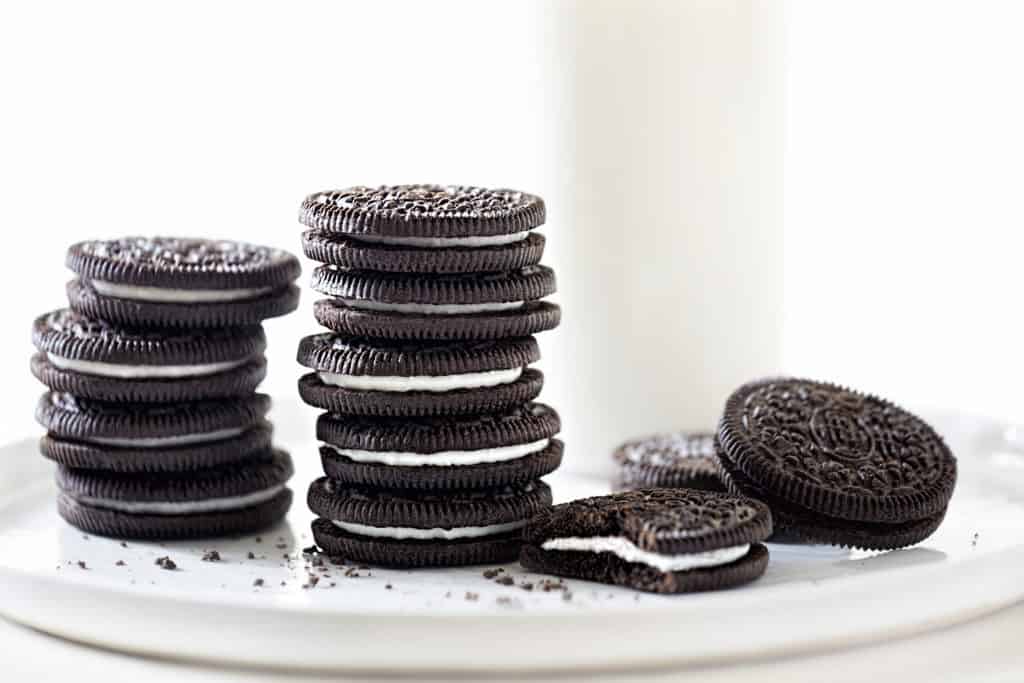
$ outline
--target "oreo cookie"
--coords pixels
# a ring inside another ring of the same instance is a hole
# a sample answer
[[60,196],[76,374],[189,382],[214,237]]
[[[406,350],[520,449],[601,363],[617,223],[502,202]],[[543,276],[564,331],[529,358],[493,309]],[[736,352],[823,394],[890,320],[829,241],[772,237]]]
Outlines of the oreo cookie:
[[89,533],[120,538],[157,539],[183,539],[247,533],[267,527],[281,520],[290,508],[292,493],[285,485],[294,471],[288,453],[278,450],[259,453],[242,463],[176,474],[128,475],[119,473],[78,470],[60,466],[57,471],[59,514],[71,524]]
[[718,474],[719,469],[714,443],[714,434],[709,432],[690,432],[679,431],[649,436],[628,441],[619,446],[612,454],[617,467],[615,483],[618,490],[627,490],[651,488],[690,488],[713,491],[726,491],[725,487]]
[[34,321],[32,339],[39,352],[32,358],[31,368],[34,375],[52,390],[105,401],[140,402],[169,402],[242,396],[253,392],[267,373],[263,352],[267,342],[260,326],[211,330],[203,332],[180,332],[119,328],[68,309],[61,309],[39,317]]
[[253,453],[267,450],[271,447],[272,428],[269,422],[262,420],[235,436],[204,442],[166,447],[149,447],[115,446],[63,439],[48,435],[41,437],[39,449],[42,455],[69,468],[135,473],[186,472],[247,460]]
[[496,412],[533,399],[542,389],[543,377],[540,371],[527,367],[540,358],[539,347],[532,337],[476,342],[384,343],[332,334],[306,336],[300,343],[296,359],[300,364],[315,371],[299,379],[299,393],[306,403],[339,414],[383,416],[424,416]]
[[556,327],[560,321],[560,310],[557,305],[540,300],[556,291],[554,271],[544,266],[529,266],[511,271],[462,275],[416,275],[347,270],[332,266],[321,266],[314,271],[312,285],[314,289],[333,298],[317,303],[314,313],[319,323],[328,328],[349,335],[401,340],[474,340],[529,335]]
[[[395,185],[376,187],[353,187],[340,190],[318,192],[308,196],[302,203],[298,220],[308,227],[325,232],[369,238],[377,237],[396,238],[393,243],[409,246],[447,246],[452,243],[421,241],[429,238],[461,240],[454,246],[491,246],[514,237],[523,238],[528,231],[545,222],[545,206],[543,200],[534,195],[514,190],[459,186],[423,185]],[[464,238],[485,238],[499,236],[499,240],[479,240],[467,243]]]
[[578,500],[541,511],[526,527],[520,561],[527,570],[611,584],[658,593],[682,593],[730,588],[753,580],[765,573],[769,553],[762,543],[772,532],[772,514],[762,502],[724,493],[682,489],[647,489]]
[[175,449],[186,446],[210,445],[240,436],[249,430],[262,424],[270,406],[270,398],[262,394],[252,394],[243,398],[162,404],[116,403],[97,401],[57,392],[49,392],[42,395],[37,405],[36,419],[45,428],[49,439],[87,444],[99,451],[111,449],[127,449],[131,451],[142,449]]
[[719,458],[724,481],[729,488],[764,501],[771,507],[780,537],[874,550],[895,549],[925,540],[940,525],[956,484],[957,461],[942,439],[925,421],[885,400],[831,384],[799,379],[779,378],[745,384],[729,397],[718,430]]
[[403,568],[468,565],[511,561],[519,553],[522,528],[528,520],[551,505],[551,490],[542,482],[485,490],[413,495],[379,489],[349,487],[322,477],[311,484],[308,494],[309,508],[320,517],[312,523],[313,535],[318,546],[326,552],[356,562]]
[[329,233],[317,230],[303,232],[302,243],[304,254],[310,259],[348,269],[406,273],[450,274],[517,270],[540,263],[546,240],[541,234],[533,233],[515,241],[484,246],[451,246],[451,242],[456,243],[473,242],[473,238],[423,238],[411,244],[403,244],[400,238],[395,242],[368,241],[366,236],[357,237]]
[[320,451],[325,473],[339,484],[391,489],[433,491],[488,488],[527,483],[551,472],[561,463],[563,444],[554,438],[561,426],[557,412],[544,404],[530,403],[502,412],[474,416],[394,419],[344,417],[324,414],[317,421],[317,437],[322,443]]
[[80,278],[69,283],[67,289],[71,307],[82,314],[126,326],[182,327],[221,327],[253,325],[264,319],[283,315],[297,308],[299,291],[292,283],[300,274],[300,266],[296,257],[282,250],[232,241],[163,237],[131,237],[118,239],[80,242],[69,248],[66,263]]

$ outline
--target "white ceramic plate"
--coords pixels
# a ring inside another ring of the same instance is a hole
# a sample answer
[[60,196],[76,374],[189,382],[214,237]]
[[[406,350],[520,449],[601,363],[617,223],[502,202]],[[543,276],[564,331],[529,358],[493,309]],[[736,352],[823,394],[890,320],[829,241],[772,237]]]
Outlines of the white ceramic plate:
[[[579,581],[567,581],[572,598],[566,601],[563,591],[524,590],[518,584],[541,580],[511,564],[504,569],[518,585],[502,586],[481,576],[481,567],[438,571],[357,570],[357,578],[334,566],[313,588],[303,588],[308,573],[300,549],[311,542],[301,489],[316,473],[315,450],[305,449],[296,478],[297,503],[287,523],[256,538],[159,545],[88,537],[61,522],[54,510],[50,468],[35,453],[34,442],[15,443],[0,450],[0,610],[14,620],[60,636],[129,652],[258,666],[347,671],[504,671],[651,667],[804,652],[898,636],[957,622],[997,609],[1024,597],[1024,461],[996,452],[1001,426],[989,421],[953,417],[938,422],[960,459],[962,475],[945,523],[933,537],[916,548],[883,554],[774,546],[767,575],[754,584],[731,591],[672,597],[650,595]],[[550,478],[558,499],[604,492],[605,483],[566,475]],[[162,571],[153,560],[169,554],[180,570]],[[222,562],[202,562],[207,549],[220,551]]]

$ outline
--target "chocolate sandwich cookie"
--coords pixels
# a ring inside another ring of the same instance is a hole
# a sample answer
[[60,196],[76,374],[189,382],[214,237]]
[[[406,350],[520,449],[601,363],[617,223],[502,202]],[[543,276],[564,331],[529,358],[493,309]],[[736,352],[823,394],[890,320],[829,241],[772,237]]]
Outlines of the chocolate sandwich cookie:
[[714,491],[726,491],[718,473],[718,466],[714,445],[714,434],[709,432],[685,432],[677,431],[631,440],[619,446],[612,454],[618,468],[615,479],[616,488],[626,490],[663,487],[670,488],[690,488]]
[[314,314],[319,323],[328,328],[349,335],[401,340],[477,340],[529,335],[556,327],[561,319],[559,306],[540,300],[556,291],[554,271],[544,266],[530,266],[511,271],[462,275],[416,275],[347,270],[332,266],[321,266],[313,272],[312,288],[333,298],[317,303]]
[[327,333],[309,336],[301,340],[297,355],[298,363],[315,371],[299,378],[299,392],[305,402],[334,413],[379,416],[425,416],[497,412],[533,399],[542,389],[543,375],[528,366],[539,359],[540,353],[536,341],[531,337],[478,342],[429,342],[414,343],[370,341]]
[[72,441],[44,434],[40,441],[41,455],[70,468],[133,473],[186,472],[246,460],[256,453],[270,448],[273,430],[269,422],[262,420],[237,435],[211,441],[164,447],[116,446],[81,441]]
[[57,467],[58,513],[72,525],[93,534],[123,538],[154,539],[183,539],[247,533],[272,525],[285,517],[292,500],[292,491],[285,486],[293,471],[291,459],[283,450],[267,450],[241,463],[176,474],[128,475],[117,473],[88,471]]
[[406,418],[365,418],[324,414],[317,421],[317,437],[322,443],[320,451],[325,473],[340,484],[404,490],[422,490],[426,491],[491,488],[512,484],[525,484],[558,468],[562,455],[562,443],[553,437],[560,431],[560,421],[556,412],[546,405],[530,402],[503,412],[460,417]]
[[940,436],[923,420],[887,401],[831,384],[784,378],[755,381],[736,390],[728,400],[718,430],[719,457],[724,481],[729,488],[766,502],[771,508],[780,537],[876,550],[906,547],[927,538],[941,523],[956,483],[957,461]]
[[772,515],[764,503],[724,493],[682,489],[647,489],[578,500],[542,511],[526,526],[520,561],[527,570],[606,583],[657,593],[681,593],[728,588],[754,580],[763,574],[768,562],[768,551],[762,543],[772,532]]
[[447,243],[473,242],[472,238],[422,238],[412,245],[383,241],[368,241],[366,236],[358,237],[310,230],[303,233],[302,240],[304,254],[312,260],[349,269],[407,273],[443,274],[489,272],[514,270],[540,263],[546,239],[536,232],[515,241],[484,246],[453,246]]
[[47,437],[52,441],[73,443],[88,447],[92,457],[114,458],[118,454],[129,455],[139,451],[152,452],[151,460],[158,460],[165,455],[170,459],[182,447],[216,450],[254,428],[264,426],[264,418],[270,407],[270,398],[262,394],[252,394],[243,398],[160,404],[102,402],[57,392],[49,392],[42,395],[37,405],[36,419],[47,431]]
[[542,482],[477,491],[449,492],[442,495],[424,494],[414,495],[380,489],[350,487],[322,478],[311,483],[308,495],[309,508],[320,517],[312,523],[313,535],[318,546],[326,552],[353,561],[392,567],[452,566],[510,561],[518,555],[522,528],[530,518],[548,508],[551,503],[551,490]]
[[252,393],[267,373],[263,354],[266,344],[264,333],[259,326],[192,332],[119,328],[68,309],[61,309],[36,318],[33,328],[33,341],[39,352],[31,360],[32,373],[52,390],[107,401],[136,402],[168,402],[240,396]]
[[283,315],[297,308],[299,291],[293,282],[301,272],[297,257],[282,250],[234,241],[163,237],[129,237],[120,239],[79,242],[69,249],[66,263],[79,277],[67,285],[71,308],[88,316],[128,326],[183,327],[223,327],[253,325],[264,319]]

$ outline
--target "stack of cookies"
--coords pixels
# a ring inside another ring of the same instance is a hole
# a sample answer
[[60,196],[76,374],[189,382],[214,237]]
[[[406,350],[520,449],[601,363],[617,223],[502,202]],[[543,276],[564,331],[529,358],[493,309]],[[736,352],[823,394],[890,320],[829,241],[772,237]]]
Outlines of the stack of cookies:
[[293,284],[301,269],[295,256],[280,250],[242,243],[196,239],[132,238],[75,243],[68,252],[67,264],[79,277],[68,284],[70,307],[44,314],[35,320],[32,339],[39,352],[31,360],[32,373],[50,389],[39,401],[35,416],[47,431],[40,444],[42,454],[58,463],[58,511],[68,522],[90,533],[126,538],[171,539],[243,533],[280,521],[290,506],[293,493],[285,486],[293,470],[289,454],[272,448],[268,396],[254,392],[266,373],[263,319],[286,314],[297,306],[300,290]]
[[542,299],[555,291],[555,273],[540,264],[545,238],[532,230],[545,222],[545,207],[541,198],[517,191],[419,185],[372,188],[359,187],[313,194],[301,204],[304,254],[323,264],[313,272],[312,287],[328,297],[315,305],[316,320],[331,331],[302,339],[297,360],[312,371],[298,381],[303,401],[326,411],[318,420],[317,433],[325,475],[310,486],[308,504],[318,516],[312,527],[317,544],[329,553],[360,562],[403,567],[458,565],[506,561],[516,558],[525,521],[551,505],[551,490],[539,479],[561,464],[560,420],[554,409],[534,401],[543,386],[543,374],[530,366],[540,358],[534,334],[557,327],[561,309]]

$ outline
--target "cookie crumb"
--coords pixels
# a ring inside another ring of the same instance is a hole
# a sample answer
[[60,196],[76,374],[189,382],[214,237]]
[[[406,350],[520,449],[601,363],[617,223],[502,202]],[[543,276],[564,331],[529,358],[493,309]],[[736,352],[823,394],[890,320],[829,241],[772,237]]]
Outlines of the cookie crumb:
[[526,591],[533,591],[534,587],[534,584],[529,582],[525,582],[519,585],[520,588]]
[[247,553],[247,559],[252,560],[256,559],[256,557],[254,553],[250,551],[250,552]]
[[385,585],[385,589],[387,590],[391,590],[393,588],[392,584],[389,583]]
[[487,569],[482,572],[482,576],[486,579],[490,580],[498,576],[501,571],[500,569]]
[[262,537],[258,536],[255,537],[255,542],[258,543],[262,543]]
[[125,562],[123,560],[119,560],[115,562],[115,566],[120,566],[118,567],[125,566],[126,566]]
[[128,546],[126,542],[122,541],[120,543],[120,547],[124,548],[128,548]]
[[465,601],[476,602],[479,598],[479,594],[474,592],[465,592]]
[[168,556],[163,556],[155,560],[154,564],[160,567],[165,570],[176,570],[177,566],[175,562]]
[[86,562],[84,561],[78,560],[77,563],[78,567],[83,570],[87,570],[88,568]]
[[319,581],[319,577],[313,574],[308,574],[306,583],[302,585],[302,589],[309,589],[313,588],[317,585]]
[[494,581],[497,583],[504,586],[510,586],[514,585],[515,581],[511,576],[506,575],[498,578]]
[[979,539],[979,532],[975,532],[973,535],[971,543],[972,547],[976,547]]
[[218,551],[212,550],[204,553],[201,560],[207,562],[220,562],[222,558]]

